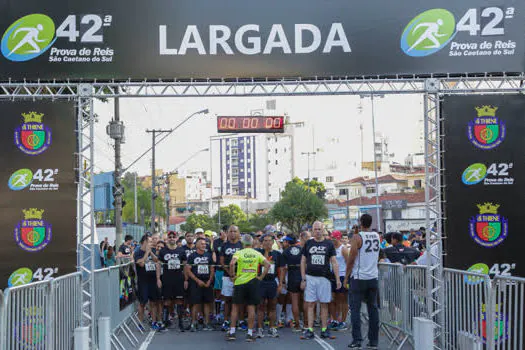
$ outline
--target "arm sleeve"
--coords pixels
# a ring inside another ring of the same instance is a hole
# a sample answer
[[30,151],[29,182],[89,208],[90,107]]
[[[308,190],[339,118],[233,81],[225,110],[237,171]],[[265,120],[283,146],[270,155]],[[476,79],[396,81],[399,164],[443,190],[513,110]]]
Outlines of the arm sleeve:
[[280,253],[278,253],[277,256],[276,267],[281,267],[285,266],[284,258],[282,254]]

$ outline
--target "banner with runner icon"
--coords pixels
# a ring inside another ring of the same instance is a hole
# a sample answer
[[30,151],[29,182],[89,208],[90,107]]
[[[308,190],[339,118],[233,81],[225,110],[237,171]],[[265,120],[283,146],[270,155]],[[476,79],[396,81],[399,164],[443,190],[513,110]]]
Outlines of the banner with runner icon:
[[525,244],[525,237],[522,233],[525,221],[522,208],[525,201],[525,123],[523,123],[525,112],[525,95],[479,95],[477,96],[445,96],[442,105],[442,115],[444,119],[444,185],[445,236],[446,266],[462,270],[467,270],[494,275],[525,277],[525,266],[522,249]]
[[75,159],[76,145],[75,126],[76,120],[75,103],[70,101],[22,101],[16,102],[4,100],[0,102],[0,148],[2,152],[0,159],[0,229],[3,233],[0,237],[0,289],[21,285],[63,275],[76,270],[76,207],[77,187],[75,183]]
[[299,78],[305,78],[421,76],[430,74],[511,73],[524,72],[525,39],[525,2],[502,0],[496,3],[486,3],[475,0],[429,2],[376,0],[364,1],[333,0],[321,3],[315,0],[217,1],[169,0],[144,1],[140,0],[86,1],[28,0],[20,1],[0,0],[0,33],[1,37],[0,68],[3,80],[79,80],[178,79]]

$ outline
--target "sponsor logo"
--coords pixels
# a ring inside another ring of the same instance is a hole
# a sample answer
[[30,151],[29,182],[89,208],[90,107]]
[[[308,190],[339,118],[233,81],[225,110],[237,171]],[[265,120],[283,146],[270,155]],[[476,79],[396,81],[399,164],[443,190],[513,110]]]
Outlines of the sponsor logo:
[[12,174],[8,181],[8,187],[14,191],[19,191],[29,187],[29,191],[59,191],[59,185],[54,177],[58,174],[58,169],[38,169],[34,171],[24,168],[16,171]]
[[30,283],[33,279],[33,271],[28,268],[24,267],[16,270],[11,274],[8,280],[8,287],[14,287],[24,285]]
[[312,254],[321,253],[325,253],[326,249],[326,247],[324,246],[313,246],[309,249],[309,253]]
[[[42,14],[30,14],[17,20],[6,29],[1,41],[1,53],[6,59],[16,62],[29,61],[49,52],[48,62],[112,62],[114,53],[113,49],[109,47],[93,47],[93,44],[104,44],[103,32],[104,27],[110,27],[112,23],[112,16],[108,15],[87,14],[82,16],[77,16],[73,14],[69,15],[55,28],[55,21],[46,15]],[[55,47],[59,42],[63,42],[67,38],[68,48]],[[71,48],[71,43],[75,44],[78,42],[82,45],[90,45]],[[62,40],[57,42],[58,38]]]
[[40,114],[35,112],[30,112],[28,113],[22,113],[23,123],[15,129],[14,137],[16,146],[24,153],[30,155],[39,155],[46,151],[51,146],[51,129],[43,124],[43,119],[44,113]]
[[497,107],[486,105],[480,107],[476,107],[477,117],[468,123],[468,138],[471,143],[479,149],[488,150],[498,147],[504,140],[506,136],[506,124],[496,116]]
[[[483,263],[478,263],[471,266],[471,267],[467,269],[467,272],[469,272],[488,275],[489,271],[489,266]],[[464,277],[464,282],[470,285],[475,285],[483,283],[484,279],[482,277],[476,276],[468,275]]]
[[[493,307],[495,307],[494,320],[493,328],[494,340],[496,344],[500,344],[509,338],[508,330],[509,326],[509,321],[508,317],[505,313],[501,312],[501,306],[497,304]],[[486,344],[487,340],[487,325],[486,304],[482,304],[481,323],[481,329],[482,333],[483,343]]]
[[471,56],[511,56],[516,54],[517,42],[512,40],[500,40],[505,34],[506,26],[512,23],[516,12],[514,7],[503,8],[486,6],[481,8],[468,8],[456,22],[456,17],[448,10],[440,8],[430,9],[419,14],[410,21],[404,29],[401,35],[400,46],[402,50],[406,55],[414,57],[423,57],[431,55],[443,49],[448,46],[448,56],[452,57]]
[[37,349],[45,346],[45,319],[44,308],[33,306],[22,309],[22,314],[14,329],[14,337],[16,338],[18,345],[23,349]]
[[509,176],[509,170],[513,168],[513,163],[492,163],[488,167],[481,163],[474,163],[467,167],[462,174],[462,182],[466,185],[470,186],[482,183],[485,185],[514,185],[514,178]]
[[43,250],[50,242],[52,235],[52,229],[51,225],[42,219],[44,210],[33,208],[28,209],[30,210],[23,210],[24,216],[24,220],[19,222],[14,231],[14,237],[18,246],[24,250],[30,252],[37,252]]
[[506,238],[508,234],[508,222],[506,218],[497,213],[499,206],[501,205],[490,203],[478,204],[479,214],[471,218],[469,228],[470,234],[473,240],[480,245],[487,248],[495,247],[502,243]]
[[443,9],[431,9],[420,14],[411,20],[404,30],[401,39],[401,48],[408,56],[417,57],[427,56],[439,51],[449,43],[453,38],[455,34],[456,22],[453,14],[447,10]]
[[26,188],[32,183],[33,177],[33,172],[29,169],[27,169],[23,168],[25,169],[20,169],[14,172],[11,176],[8,181],[8,186],[11,190],[16,191],[22,190]]
[[14,22],[5,32],[2,38],[1,45],[1,51],[4,57],[14,62],[28,61],[41,55],[51,47],[56,39],[55,36],[55,25],[52,19],[45,15],[41,14],[32,14],[21,18]]
[[295,256],[300,254],[301,251],[300,248],[296,247],[292,247],[290,251],[291,254]]

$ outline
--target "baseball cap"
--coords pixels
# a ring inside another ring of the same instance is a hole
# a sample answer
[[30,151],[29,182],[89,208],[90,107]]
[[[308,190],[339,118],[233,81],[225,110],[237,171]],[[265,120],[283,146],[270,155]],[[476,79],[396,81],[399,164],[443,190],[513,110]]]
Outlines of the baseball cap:
[[167,235],[168,237],[171,236],[175,236],[176,238],[176,233],[173,231],[169,231]]
[[281,241],[287,241],[291,243],[295,243],[296,241],[295,239],[289,236],[284,236],[286,237],[283,237]]
[[209,230],[208,230],[204,232],[205,235],[209,237],[212,237],[213,236],[213,232]]
[[340,231],[336,230],[334,230],[333,232],[332,230],[331,236],[332,238],[337,239],[341,239],[342,237],[342,233]]
[[204,233],[204,230],[202,228],[199,228],[195,229],[194,233],[196,234],[199,233]]

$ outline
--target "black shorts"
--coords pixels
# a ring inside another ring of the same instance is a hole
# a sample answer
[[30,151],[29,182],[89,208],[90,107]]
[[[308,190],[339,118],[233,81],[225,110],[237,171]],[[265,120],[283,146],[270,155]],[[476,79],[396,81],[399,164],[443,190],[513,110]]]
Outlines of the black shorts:
[[161,300],[161,292],[156,283],[156,279],[142,279],[144,280],[139,279],[137,288],[138,290],[138,299],[141,305],[145,305],[150,301],[155,302]]
[[233,300],[233,304],[240,305],[257,305],[260,303],[259,284],[259,279],[255,278],[245,284],[237,285],[234,286]]
[[339,289],[337,289],[336,281],[331,279],[332,293],[347,293],[348,291],[348,289],[343,285],[344,277],[340,276],[339,278],[341,282],[341,288]]
[[264,281],[264,280],[259,282],[259,290],[260,298],[263,299],[273,299],[277,297],[277,284],[275,280]]
[[189,289],[189,303],[193,305],[197,305],[211,303],[214,301],[213,285],[207,288],[203,288],[198,286],[195,281],[190,281],[188,291]]
[[163,275],[162,291],[162,295],[165,300],[180,300],[184,299],[185,294],[184,285],[184,277],[181,273],[180,275],[173,275],[171,276]]
[[289,279],[288,281],[287,290],[288,292],[293,293],[298,293],[302,292],[300,285],[301,285],[301,279]]

